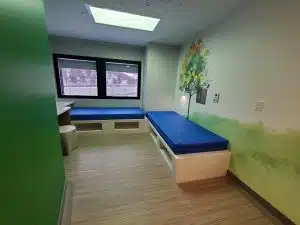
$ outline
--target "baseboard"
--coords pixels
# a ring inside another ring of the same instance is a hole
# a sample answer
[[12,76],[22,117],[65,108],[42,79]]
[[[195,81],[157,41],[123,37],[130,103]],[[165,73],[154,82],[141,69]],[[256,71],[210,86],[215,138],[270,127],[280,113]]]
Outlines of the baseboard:
[[242,186],[245,191],[252,197],[260,203],[264,209],[265,209],[272,215],[277,218],[281,222],[286,225],[295,225],[295,223],[294,223],[282,213],[268,202],[262,197],[241,180],[234,174],[232,172],[228,171],[227,174],[232,180]]
[[72,202],[74,190],[74,186],[71,182],[67,181],[66,181],[64,186],[64,190],[62,200],[59,217],[58,224],[59,225],[71,225],[72,207]]

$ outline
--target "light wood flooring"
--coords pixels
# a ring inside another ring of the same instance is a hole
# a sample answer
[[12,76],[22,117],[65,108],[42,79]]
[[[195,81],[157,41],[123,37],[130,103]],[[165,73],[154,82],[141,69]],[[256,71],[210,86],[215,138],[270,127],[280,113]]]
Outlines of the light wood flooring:
[[205,225],[215,225],[219,224],[230,225],[255,225],[282,224],[273,217],[238,185],[229,179],[220,179],[178,186],[172,180],[170,171],[148,133],[133,135],[105,136],[99,137],[91,136],[80,139],[80,148],[72,152],[72,155],[65,159],[66,178],[74,184],[74,188],[72,220],[72,225],[136,225]]

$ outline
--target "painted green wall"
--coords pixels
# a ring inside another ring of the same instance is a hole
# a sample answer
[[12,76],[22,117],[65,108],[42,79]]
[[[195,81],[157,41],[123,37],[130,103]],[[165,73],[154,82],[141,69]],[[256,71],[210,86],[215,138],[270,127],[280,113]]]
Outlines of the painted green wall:
[[49,52],[47,34],[45,26],[43,1],[39,0],[1,0],[0,25],[1,29],[0,42],[0,100],[1,114],[0,118],[1,156],[1,193],[0,224],[10,224],[19,225],[23,224],[38,225],[57,225],[65,178],[64,177],[63,158],[61,154],[54,96],[54,82],[51,70],[51,60]]
[[300,131],[295,131],[291,130],[284,133],[276,133],[265,128],[261,123],[251,124],[245,124],[241,123],[237,120],[219,117],[201,113],[193,113],[191,120],[220,135],[230,140],[230,147],[232,154],[230,170],[249,186],[269,202],[296,222],[300,222],[299,206],[300,200],[300,194],[299,190],[300,184],[300,153],[299,149],[300,143]]

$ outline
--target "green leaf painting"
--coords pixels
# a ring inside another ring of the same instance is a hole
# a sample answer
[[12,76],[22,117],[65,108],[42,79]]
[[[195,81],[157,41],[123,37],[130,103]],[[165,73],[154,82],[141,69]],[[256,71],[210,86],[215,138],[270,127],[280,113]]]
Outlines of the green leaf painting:
[[[188,50],[186,54],[182,65],[181,70],[179,81],[179,90],[185,93],[188,93],[189,96],[188,101],[188,107],[187,118],[189,118],[190,106],[191,99],[194,94],[199,94],[202,89],[208,89],[211,81],[208,79],[206,67],[209,53],[209,49],[205,45],[201,39],[190,45]],[[206,94],[205,97],[206,100]]]
[[195,94],[202,88],[208,88],[210,82],[207,77],[207,72],[206,68],[207,60],[209,53],[209,49],[205,45],[202,40],[199,40],[192,44],[191,44],[185,56],[182,66],[180,76],[180,83],[179,88],[180,90],[190,94],[191,96]]
[[300,153],[299,149],[300,143],[300,131],[291,130],[284,133],[270,131],[261,123],[245,124],[237,120],[196,112],[191,115],[190,119],[200,125],[230,140],[230,149],[232,154],[231,159],[230,170],[245,183],[276,208],[297,224],[300,224],[300,215],[299,211],[300,199],[300,194],[299,190],[300,184]]

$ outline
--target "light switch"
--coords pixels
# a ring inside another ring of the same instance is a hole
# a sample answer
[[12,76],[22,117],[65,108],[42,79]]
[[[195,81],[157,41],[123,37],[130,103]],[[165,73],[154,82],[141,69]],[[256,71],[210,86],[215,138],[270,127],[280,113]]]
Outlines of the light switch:
[[262,112],[264,109],[264,102],[265,101],[261,100],[257,102],[255,106],[255,111]]
[[213,102],[216,103],[220,102],[219,101],[219,98],[220,94],[219,93],[215,93],[214,96]]

